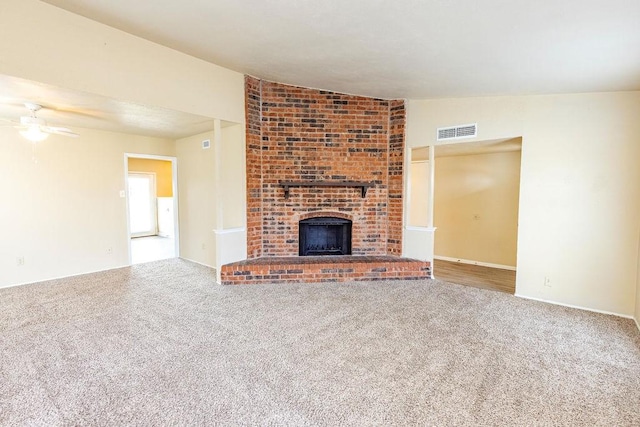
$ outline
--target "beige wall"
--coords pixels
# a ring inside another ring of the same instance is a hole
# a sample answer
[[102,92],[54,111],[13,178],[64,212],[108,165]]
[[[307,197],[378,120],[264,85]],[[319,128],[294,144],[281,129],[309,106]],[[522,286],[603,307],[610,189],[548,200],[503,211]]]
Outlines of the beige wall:
[[[213,131],[178,140],[175,145],[178,164],[179,219],[180,231],[180,257],[213,267],[216,261],[214,231],[216,224],[216,202],[215,185],[214,150],[213,146],[214,136]],[[212,147],[208,149],[202,149],[202,142],[205,138],[212,142]]]
[[[478,140],[523,137],[516,293],[521,296],[631,316],[634,312],[637,282],[638,236],[640,229],[640,119],[640,92],[585,94],[408,101],[407,143],[411,148],[435,144],[436,127],[478,122]],[[549,279],[549,286],[545,286],[545,277]]]
[[[244,122],[244,79],[243,75],[98,23],[36,0],[4,0],[0,17],[0,26],[9,37],[0,38],[0,74],[12,76],[125,101],[205,116],[240,124],[225,131],[233,141],[238,140],[238,130]],[[75,259],[58,262],[54,256],[47,260],[41,259],[50,245],[36,239],[8,249],[0,264],[0,285],[73,274],[127,264],[126,245],[126,217],[116,216],[104,188],[123,190],[124,152],[147,154],[176,155],[176,147],[181,149],[184,165],[177,164],[186,180],[180,187],[186,196],[180,203],[181,255],[211,265],[215,257],[211,221],[214,216],[204,217],[216,200],[213,192],[203,192],[204,202],[193,195],[210,187],[211,165],[202,167],[208,158],[196,158],[187,145],[164,140],[161,144],[150,143],[154,138],[121,137],[122,141],[106,148],[96,144],[95,151],[79,160],[86,163],[77,167],[87,174],[91,171],[86,165],[95,165],[96,181],[58,179],[67,163],[49,165],[56,172],[43,177],[31,169],[3,169],[11,179],[21,179],[31,183],[45,179],[41,186],[59,188],[63,192],[82,195],[71,199],[77,209],[71,217],[78,223],[95,222],[95,227],[109,232],[103,236],[102,231],[91,235],[84,225],[80,227],[82,237],[64,233],[70,228],[67,216],[56,212],[69,213],[67,208],[55,207],[53,199],[24,216],[33,222],[47,224],[47,228],[34,227],[45,235],[55,235],[56,245],[64,248],[58,252]],[[229,224],[242,224],[244,220],[244,194],[236,191],[240,174],[244,174],[244,157],[239,161],[237,152],[232,150],[229,162],[222,162],[229,167],[227,177],[234,183],[229,188],[231,202],[227,214]],[[85,212],[80,208],[90,204],[105,208],[94,215],[78,218],[75,212]],[[8,212],[4,209],[2,214],[9,221],[22,214],[27,207],[18,205]],[[15,270],[15,252],[26,254],[26,266]],[[94,136],[100,140],[106,134],[86,131],[78,142]],[[119,170],[117,177],[102,173],[116,164]],[[0,164],[11,161],[3,154]],[[105,247],[113,247],[113,253],[107,255]],[[69,150],[70,157],[74,159],[78,152]],[[115,152],[121,156],[117,161],[111,159]],[[38,46],[38,55],[32,54],[34,46]],[[204,204],[207,210],[203,214],[199,209]],[[205,225],[207,230],[204,235],[199,232]],[[188,170],[191,165],[197,166],[195,171]],[[68,140],[57,147],[70,145]],[[68,151],[62,150],[56,155],[61,156]],[[118,232],[124,226],[122,237]],[[94,184],[96,193],[90,191]]]
[[428,197],[429,175],[429,161],[412,161],[410,165],[410,184],[407,189],[409,199],[408,222],[408,226],[419,227],[426,227],[428,224]]
[[637,271],[637,275],[636,302],[635,313],[636,325],[637,323],[639,330],[640,328],[640,237],[639,239],[639,249],[638,254]]
[[71,13],[37,0],[2,0],[0,26],[5,36],[0,38],[0,73],[60,87],[82,91],[140,104],[160,107],[244,124],[244,75],[142,39]]
[[149,159],[137,158],[128,158],[128,168],[129,172],[148,172],[155,173],[156,179],[156,197],[173,197],[172,166],[171,161]]
[[499,153],[444,157],[436,157],[434,215],[434,224],[436,228],[434,256],[453,258],[516,267],[516,254],[520,172],[520,152]]
[[245,163],[245,142],[244,144],[245,132],[244,125],[233,125],[222,128],[221,155],[224,160],[221,164],[221,182],[219,199],[222,203],[222,225],[224,229],[237,228],[243,227],[246,223],[246,186]]
[[[2,150],[0,157],[0,193],[3,197],[0,218],[3,229],[0,250],[0,287],[118,267],[128,264],[127,216],[125,199],[120,197],[120,191],[125,189],[124,153],[141,153],[174,156],[174,141],[168,140],[77,128],[79,139],[53,135],[33,148],[33,144],[25,140],[11,127],[0,127]],[[17,257],[24,257],[24,266],[17,266]]]

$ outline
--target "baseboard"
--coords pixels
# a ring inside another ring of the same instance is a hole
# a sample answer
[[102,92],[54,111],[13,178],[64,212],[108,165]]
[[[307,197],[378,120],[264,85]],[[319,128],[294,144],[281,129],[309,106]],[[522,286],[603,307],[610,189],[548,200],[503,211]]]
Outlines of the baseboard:
[[638,318],[634,318],[636,325],[639,331],[640,331],[640,320]]
[[[104,269],[94,270],[68,275],[45,278],[32,281],[13,284],[11,284],[4,286],[0,286],[0,289],[5,289],[14,287],[27,285],[34,284],[56,280],[60,280],[84,275],[97,273],[129,267],[133,266],[129,264],[124,264],[124,265],[107,268]],[[215,266],[211,266],[203,263],[186,258],[178,257],[178,258],[204,266],[212,269],[215,271]]]
[[206,264],[202,262],[196,261],[188,258],[182,257],[177,257],[180,259],[197,264],[203,266],[216,270],[216,267],[211,265]]
[[519,298],[531,300],[560,306],[588,311],[607,315],[611,315],[615,316],[634,320],[639,327],[638,322],[632,315],[628,315],[619,313],[602,310],[595,309],[576,305],[558,302],[557,301],[547,300],[540,298],[533,297],[521,295],[516,293],[515,296]]
[[132,265],[125,264],[125,265],[118,266],[97,270],[88,271],[74,274],[40,279],[33,281],[12,284],[4,286],[0,286],[0,289],[5,289],[20,286],[28,285],[57,280],[60,280],[79,276],[96,273],[119,269],[129,267]]
[[512,271],[516,271],[516,267],[498,264],[489,263],[478,261],[462,259],[435,255],[434,259],[445,261],[454,262],[464,264],[475,265],[493,268],[508,270]]
[[215,229],[213,230],[214,234],[218,235],[225,234],[229,234],[245,232],[247,228],[243,227],[236,227],[238,228],[222,229]]

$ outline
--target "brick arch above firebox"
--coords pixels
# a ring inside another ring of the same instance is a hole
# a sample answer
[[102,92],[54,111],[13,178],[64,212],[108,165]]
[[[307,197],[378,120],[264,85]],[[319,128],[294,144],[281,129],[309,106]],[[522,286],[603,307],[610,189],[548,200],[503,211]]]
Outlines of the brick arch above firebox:
[[331,211],[312,211],[314,212],[309,212],[299,215],[295,220],[299,222],[300,221],[313,218],[320,217],[333,217],[353,221],[353,216],[343,212]]

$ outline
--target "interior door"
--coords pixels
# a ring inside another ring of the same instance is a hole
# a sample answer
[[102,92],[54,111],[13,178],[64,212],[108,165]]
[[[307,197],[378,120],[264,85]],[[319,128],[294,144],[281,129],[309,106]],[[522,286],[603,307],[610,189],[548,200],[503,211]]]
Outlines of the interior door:
[[150,173],[128,173],[128,180],[129,214],[131,237],[153,236],[157,234],[157,216],[155,175]]

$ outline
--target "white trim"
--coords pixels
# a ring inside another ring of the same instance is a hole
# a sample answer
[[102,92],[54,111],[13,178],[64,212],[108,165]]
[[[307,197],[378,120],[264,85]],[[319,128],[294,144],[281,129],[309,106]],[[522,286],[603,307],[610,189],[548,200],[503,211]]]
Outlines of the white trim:
[[220,230],[224,228],[223,221],[224,214],[223,213],[222,193],[221,189],[223,188],[222,177],[222,127],[220,119],[214,119],[213,139],[214,173],[214,184],[213,193],[217,199],[215,206],[215,229]]
[[126,189],[128,173],[128,162],[129,158],[136,158],[154,160],[170,161],[172,165],[172,183],[174,224],[174,253],[175,257],[180,258],[180,248],[179,205],[178,182],[178,160],[176,156],[155,155],[147,154],[132,153],[124,152],[125,204],[127,241],[128,245],[128,263],[132,266],[131,240],[128,199],[127,189]]
[[[127,171],[127,179],[125,193],[128,202],[129,200],[129,179],[133,175],[150,177],[151,184],[150,187],[150,196],[152,208],[150,212],[151,216],[152,229],[140,232],[132,233],[130,231],[130,238],[145,237],[154,236],[158,235],[157,203],[157,176],[156,172],[132,171]],[[131,217],[131,213],[128,209],[127,213],[130,221]],[[129,204],[127,202],[128,207],[129,209]]]
[[180,257],[178,258],[180,259],[197,264],[203,266],[216,270],[216,267],[211,265],[206,264],[202,262],[196,261],[188,258]]
[[[124,265],[102,269],[76,273],[70,275],[51,277],[53,278],[47,278],[39,279],[34,281],[19,283],[11,284],[4,286],[0,286],[0,289],[5,289],[20,286],[31,285],[57,280],[61,280],[75,277],[85,275],[99,273],[114,270],[133,267],[133,265],[122,264]],[[216,270],[214,266],[209,265],[196,261],[187,258],[175,257],[180,259],[207,267]]]
[[629,315],[602,310],[595,309],[581,306],[564,303],[559,302],[540,298],[522,295],[516,293],[514,296],[519,298],[531,300],[560,306],[582,310],[592,312],[608,315],[611,315],[624,318],[635,320],[633,316]]
[[464,264],[476,265],[481,266],[494,268],[508,270],[512,271],[516,271],[516,267],[512,266],[484,262],[457,258],[434,255],[434,259],[453,262]]
[[638,318],[634,318],[636,325],[639,331],[640,331],[640,320]]
[[223,229],[217,230],[219,229],[214,229],[213,232],[217,235],[229,234],[241,232],[245,232],[247,228],[243,227],[239,227],[235,228]]
[[[427,192],[427,226],[433,229],[434,225],[434,218],[435,196],[435,170],[436,166],[435,151],[435,146],[430,144],[429,149],[429,176]],[[434,244],[433,252],[435,253],[435,239]]]
[[434,232],[437,228],[438,227],[433,227],[415,226],[406,226],[405,229],[407,231],[429,232]]
[[169,161],[176,158],[175,156],[155,155],[146,154],[132,153],[124,153],[126,158],[127,157],[154,160],[160,160]]
[[61,280],[78,276],[97,273],[131,267],[131,265],[124,265],[102,269],[76,273],[70,275],[39,279],[34,281],[26,282],[11,284],[4,286],[0,286],[0,289],[12,288],[13,287],[29,285],[37,284],[57,280]]
[[[403,221],[402,225],[406,225],[409,224],[409,214],[411,207],[410,197],[411,191],[411,179],[412,149],[406,146],[406,141],[404,148],[403,171]],[[404,238],[403,240],[403,252],[404,250]]]

